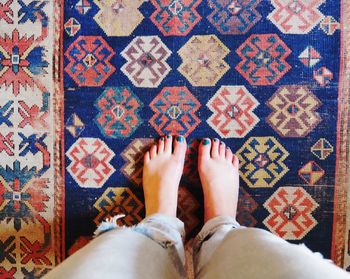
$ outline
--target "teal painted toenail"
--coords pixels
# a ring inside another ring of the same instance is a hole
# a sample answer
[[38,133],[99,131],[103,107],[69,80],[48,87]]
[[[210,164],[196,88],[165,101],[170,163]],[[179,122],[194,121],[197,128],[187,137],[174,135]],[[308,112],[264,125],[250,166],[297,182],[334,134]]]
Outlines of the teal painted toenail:
[[164,137],[163,137],[159,140],[164,141]]
[[207,145],[210,144],[210,140],[208,139],[203,139],[202,142],[203,145]]
[[169,135],[165,136],[169,139],[171,138],[171,135]]
[[184,141],[184,137],[183,136],[179,136],[175,139],[179,142],[183,142]]

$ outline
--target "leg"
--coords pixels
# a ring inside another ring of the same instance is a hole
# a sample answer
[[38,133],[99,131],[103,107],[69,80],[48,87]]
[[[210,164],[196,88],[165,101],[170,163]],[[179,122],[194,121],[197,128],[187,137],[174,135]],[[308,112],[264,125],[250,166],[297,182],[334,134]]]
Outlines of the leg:
[[186,149],[186,145],[184,137],[177,137],[173,143],[172,136],[162,139],[145,154],[143,176],[143,184],[145,196],[146,218],[137,226],[129,228],[117,226],[115,217],[112,221],[102,223],[97,231],[100,235],[53,270],[44,278],[125,278],[129,279],[144,278],[185,278],[183,241],[184,235],[184,224],[176,218],[177,196],[179,182],[182,174]]
[[197,278],[231,278],[240,279],[246,278],[253,279],[267,278],[275,279],[279,278],[290,279],[299,278],[303,279],[324,278],[350,278],[347,273],[324,259],[317,253],[313,253],[303,245],[293,245],[276,236],[264,230],[240,227],[235,218],[238,196],[238,161],[230,150],[224,148],[224,144],[219,144],[218,140],[212,142],[205,138],[199,148],[199,171],[203,188],[205,207],[205,225],[197,237],[194,244],[194,257],[195,273]]

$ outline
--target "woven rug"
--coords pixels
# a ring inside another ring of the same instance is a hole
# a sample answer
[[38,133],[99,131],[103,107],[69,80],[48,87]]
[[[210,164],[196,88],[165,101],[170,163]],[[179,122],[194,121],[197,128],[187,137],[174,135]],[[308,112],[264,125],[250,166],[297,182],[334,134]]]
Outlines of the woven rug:
[[237,219],[242,225],[263,228],[293,243],[305,243],[309,248],[322,254],[344,268],[350,266],[349,245],[350,219],[349,150],[350,22],[350,7],[346,1],[316,0],[229,0],[68,0],[64,1],[24,0],[0,0],[0,278],[39,278],[68,256],[89,242],[96,226],[106,218],[122,213],[126,215],[120,224],[133,225],[142,220],[145,212],[142,188],[142,156],[158,136],[170,133],[186,135],[188,146],[184,174],[180,184],[178,217],[186,222],[187,239],[193,238],[203,224],[203,200],[196,164],[198,140],[203,137],[216,137],[225,141],[240,159],[240,195]]

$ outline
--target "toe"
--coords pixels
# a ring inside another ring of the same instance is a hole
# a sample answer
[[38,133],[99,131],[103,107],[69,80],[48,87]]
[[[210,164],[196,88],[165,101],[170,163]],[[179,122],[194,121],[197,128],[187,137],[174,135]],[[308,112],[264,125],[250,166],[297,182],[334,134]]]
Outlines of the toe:
[[150,153],[148,150],[144,155],[144,164],[147,164],[150,160]]
[[235,155],[233,155],[233,157],[232,162],[235,168],[238,168],[239,166],[239,160],[237,156]]
[[172,142],[173,140],[171,135],[167,135],[165,138],[165,142],[164,151],[165,153],[170,154],[172,151]]
[[207,138],[204,138],[200,143],[198,149],[198,156],[200,163],[203,160],[208,159],[210,158],[211,140]]
[[177,136],[174,142],[174,150],[173,154],[177,157],[181,159],[184,159],[187,148],[185,137],[181,136]]
[[228,147],[227,146],[226,151],[225,157],[228,162],[232,162],[233,158],[233,154],[230,148]]
[[215,137],[212,141],[211,153],[211,157],[216,158],[219,156],[219,140],[216,138]]
[[160,154],[164,152],[165,140],[165,138],[163,137],[161,137],[158,142],[158,144],[157,153]]
[[149,154],[150,152],[150,159],[154,158],[155,156],[156,158],[157,152],[157,145],[155,144],[154,143],[150,149]]
[[221,158],[225,158],[226,148],[226,146],[224,142],[220,141],[219,148],[219,155]]

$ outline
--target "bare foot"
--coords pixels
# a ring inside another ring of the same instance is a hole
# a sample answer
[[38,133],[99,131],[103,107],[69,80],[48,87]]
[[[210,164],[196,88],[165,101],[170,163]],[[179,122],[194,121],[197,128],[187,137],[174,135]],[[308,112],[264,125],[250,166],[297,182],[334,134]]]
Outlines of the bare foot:
[[184,136],[177,136],[173,138],[172,136],[161,137],[157,144],[153,145],[144,157],[143,179],[143,183],[146,211],[146,217],[155,213],[159,213],[176,217],[178,191],[179,183],[182,175],[184,164],[185,155],[187,147]]
[[226,145],[217,139],[210,140],[206,138],[202,140],[199,146],[198,167],[204,195],[204,206],[205,212],[204,216],[205,222],[212,218],[222,215],[236,217],[239,189],[239,176],[238,169],[239,163],[238,159]]

